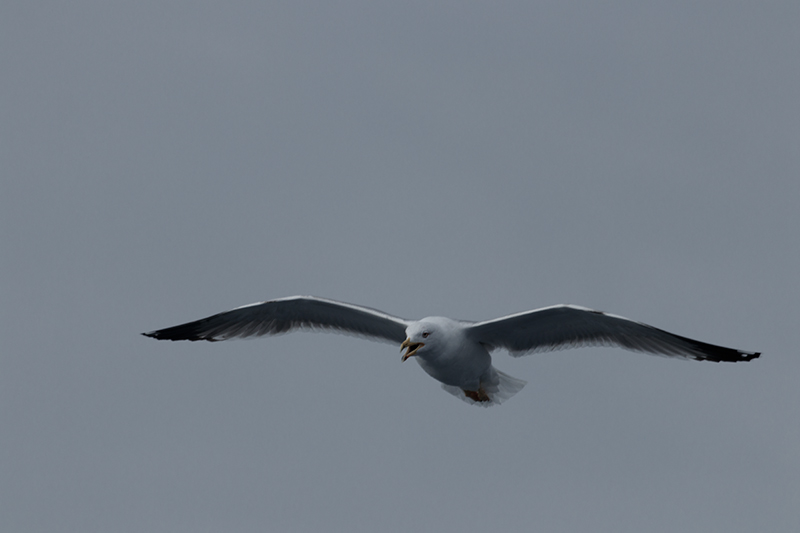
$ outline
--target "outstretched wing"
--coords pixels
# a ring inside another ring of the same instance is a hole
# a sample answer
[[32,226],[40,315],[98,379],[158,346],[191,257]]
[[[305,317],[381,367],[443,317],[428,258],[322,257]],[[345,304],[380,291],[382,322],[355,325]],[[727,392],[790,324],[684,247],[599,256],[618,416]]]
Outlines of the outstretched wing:
[[307,296],[294,296],[243,306],[199,320],[168,328],[142,334],[160,340],[199,340],[216,341],[239,337],[263,336],[284,333],[296,329],[312,329],[330,330],[392,342],[401,343],[405,338],[405,330],[410,322],[369,308],[331,300]]
[[572,305],[557,305],[476,323],[466,327],[466,332],[471,340],[482,343],[491,348],[505,348],[514,356],[591,345],[617,346],[631,350],[676,357],[717,362],[730,362],[747,361],[759,357],[760,353],[743,351],[714,345],[676,335],[648,325],[619,316]]

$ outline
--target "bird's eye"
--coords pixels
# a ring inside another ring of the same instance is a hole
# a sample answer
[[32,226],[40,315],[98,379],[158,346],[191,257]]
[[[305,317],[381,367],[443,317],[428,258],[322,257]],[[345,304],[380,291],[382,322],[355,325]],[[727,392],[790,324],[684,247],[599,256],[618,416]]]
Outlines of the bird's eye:
[[423,332],[422,335],[423,338],[427,338],[430,334],[429,332]]

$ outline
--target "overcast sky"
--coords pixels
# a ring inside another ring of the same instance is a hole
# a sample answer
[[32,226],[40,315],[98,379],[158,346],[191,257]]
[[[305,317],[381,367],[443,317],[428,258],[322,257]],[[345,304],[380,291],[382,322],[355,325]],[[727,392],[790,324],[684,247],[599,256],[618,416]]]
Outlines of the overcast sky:
[[[12,532],[401,532],[530,531],[553,532],[800,532],[800,38],[798,1],[775,2],[221,2],[137,1],[10,2],[0,4],[0,151],[1,171],[0,530]],[[442,315],[474,321],[564,302],[609,311],[707,342],[764,353],[756,362],[733,364],[688,362],[603,347],[514,358],[497,351],[494,366],[529,384],[505,405],[484,410],[454,399],[412,362],[401,365],[399,347],[338,335],[299,333],[268,339],[222,343],[160,343],[138,335],[249,303],[294,294],[312,294],[374,307],[405,318]]]

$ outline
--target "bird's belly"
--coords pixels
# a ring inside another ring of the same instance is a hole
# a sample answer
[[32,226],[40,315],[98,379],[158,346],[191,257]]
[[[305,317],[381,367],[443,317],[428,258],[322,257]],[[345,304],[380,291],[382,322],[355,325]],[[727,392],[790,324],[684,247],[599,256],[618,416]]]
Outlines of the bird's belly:
[[464,351],[448,356],[440,356],[434,360],[418,357],[417,361],[424,371],[437,380],[445,384],[459,387],[470,390],[477,390],[481,376],[491,367],[491,357],[485,349],[470,351]]

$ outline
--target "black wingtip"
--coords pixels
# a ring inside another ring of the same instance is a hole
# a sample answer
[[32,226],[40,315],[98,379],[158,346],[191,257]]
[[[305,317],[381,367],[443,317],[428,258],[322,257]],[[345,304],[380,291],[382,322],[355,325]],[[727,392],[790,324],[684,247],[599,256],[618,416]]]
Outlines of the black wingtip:
[[190,323],[163,329],[143,333],[141,335],[159,340],[163,340],[180,341],[180,340],[216,342],[218,339],[211,337],[205,336],[198,332],[197,323]]
[[711,344],[672,334],[669,334],[684,341],[692,347],[690,351],[694,352],[689,356],[696,360],[712,362],[747,362],[757,358],[761,355],[761,352],[748,352],[741,350]]
[[744,361],[749,361],[753,359],[759,358],[761,354],[761,352],[740,352],[742,356],[741,360]]
[[715,347],[715,350],[706,350],[704,354],[696,359],[703,361],[716,362],[747,362],[760,357],[761,352],[746,352],[738,350]]
[[747,352],[739,350],[735,350],[736,354],[735,356],[728,358],[722,359],[721,362],[747,362],[757,358],[761,355],[761,352]]
[[140,334],[143,336],[160,340],[180,340],[172,337],[164,335],[164,330],[154,330],[156,331],[144,332]]

